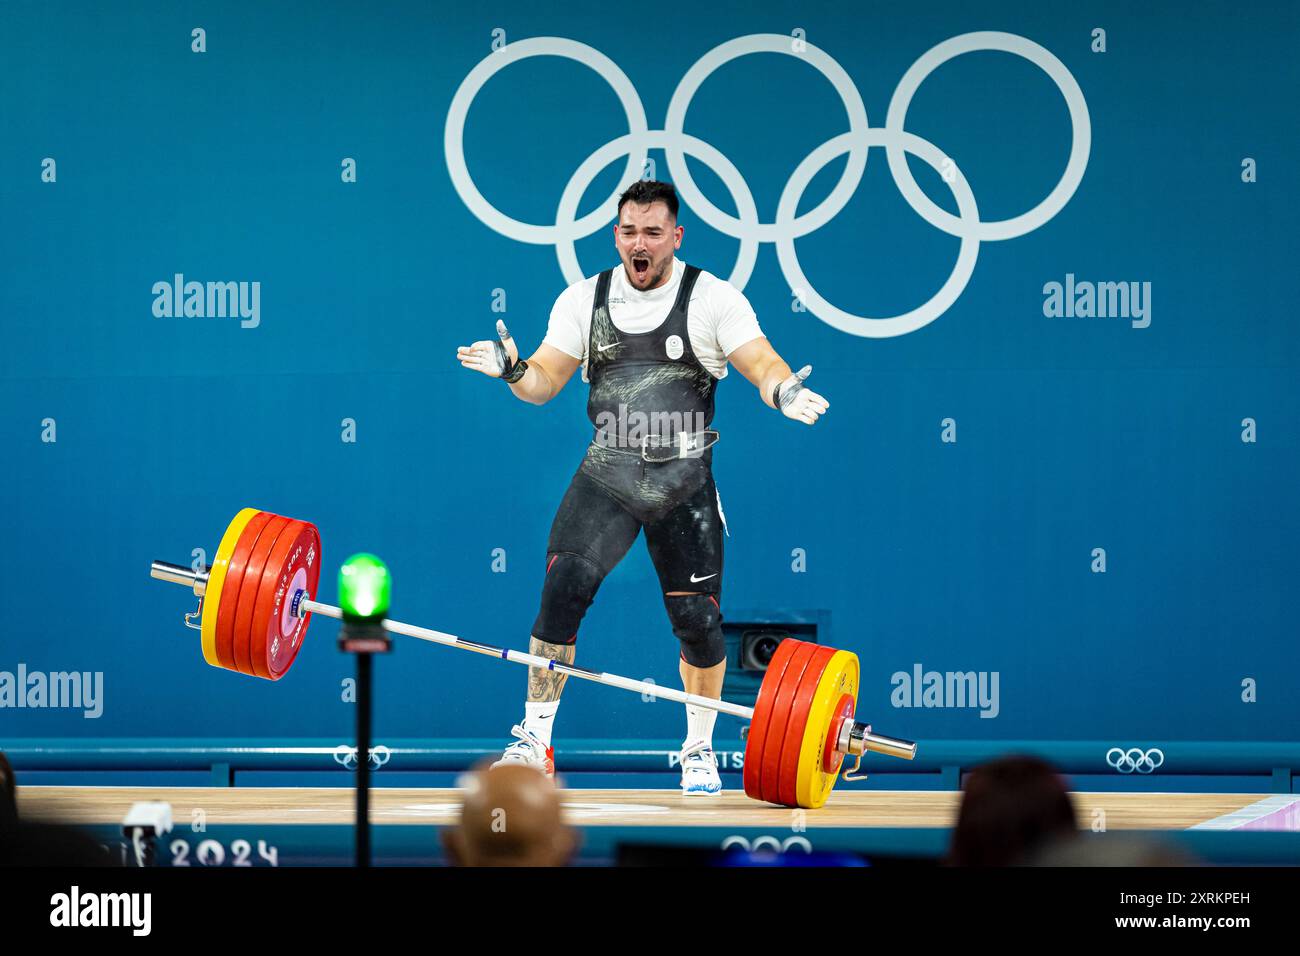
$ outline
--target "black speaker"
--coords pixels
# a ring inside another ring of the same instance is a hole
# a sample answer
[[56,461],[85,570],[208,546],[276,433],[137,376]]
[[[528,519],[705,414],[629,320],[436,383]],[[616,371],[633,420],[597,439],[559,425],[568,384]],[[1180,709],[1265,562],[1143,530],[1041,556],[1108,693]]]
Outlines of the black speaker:
[[739,664],[742,671],[761,674],[765,672],[779,644],[784,640],[792,636],[788,629],[766,627],[748,629],[742,632],[740,645]]
[[727,666],[722,693],[724,700],[752,707],[771,660],[779,644],[789,637],[820,644],[829,630],[829,614],[826,610],[748,609],[728,610],[722,625],[727,650]]

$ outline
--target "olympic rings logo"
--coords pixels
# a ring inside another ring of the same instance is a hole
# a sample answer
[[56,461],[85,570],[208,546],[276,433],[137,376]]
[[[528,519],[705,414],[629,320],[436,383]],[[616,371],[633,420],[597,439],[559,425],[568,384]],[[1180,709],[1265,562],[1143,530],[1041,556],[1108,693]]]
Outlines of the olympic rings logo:
[[724,839],[721,844],[720,849],[725,851],[737,848],[750,852],[758,852],[766,850],[775,853],[789,853],[796,847],[808,854],[814,852],[810,841],[806,838],[801,836],[791,836],[782,841],[773,836],[765,835],[757,837],[752,841],[741,835],[733,835]]
[[1159,748],[1153,748],[1145,752],[1138,748],[1133,748],[1126,751],[1122,748],[1114,747],[1107,751],[1105,759],[1108,765],[1119,772],[1125,774],[1136,772],[1140,774],[1149,774],[1164,764],[1165,756]]
[[[341,744],[333,751],[333,760],[350,771],[356,769],[358,762],[358,752],[357,747]],[[383,745],[378,745],[369,749],[369,764],[376,769],[382,768],[391,758],[391,750]]]
[[[741,243],[729,281],[742,291],[752,275],[760,242],[774,242],[783,277],[808,310],[827,324],[849,334],[875,338],[900,336],[924,327],[951,308],[972,277],[981,241],[1003,241],[1027,234],[1052,219],[1069,201],[1082,179],[1090,154],[1091,128],[1088,107],[1077,81],[1053,53],[1022,36],[983,30],[960,35],[933,46],[907,69],[890,99],[884,127],[870,127],[862,99],[846,72],[831,56],[809,42],[778,34],[752,34],[724,42],[701,57],[684,75],[671,98],[662,131],[649,129],[641,98],[627,76],[610,58],[586,44],[560,37],[536,37],[508,44],[487,55],[465,76],[450,104],[444,132],[444,151],[452,183],[469,210],[489,228],[519,242],[555,246],[561,272],[569,284],[584,279],[574,242],[605,227],[614,217],[620,192],[640,177],[650,148],[663,149],[671,177],[682,199],[703,222]],[[1054,189],[1031,210],[1005,220],[981,221],[973,193],[959,167],[934,144],[904,130],[907,110],[920,84],[939,66],[963,53],[1000,50],[1030,60],[1052,79],[1065,99],[1072,125],[1071,148],[1064,172]],[[612,87],[626,114],[629,131],[593,151],[578,167],[563,190],[553,225],[519,222],[488,203],[475,184],[466,165],[463,140],[466,118],[474,98],[491,77],[511,64],[536,56],[566,57],[591,68]],[[870,317],[846,312],[819,295],[805,276],[795,250],[795,240],[821,228],[843,210],[859,186],[871,146],[883,147],[892,177],[909,205],[931,225],[961,240],[954,269],[938,292],[916,309],[889,317]],[[813,149],[797,166],[782,190],[774,222],[760,223],[752,192],[734,164],[710,144],[683,131],[689,105],[704,80],[726,62],[753,53],[784,53],[811,65],[829,81],[843,103],[849,129]],[[909,171],[906,154],[915,155],[939,172],[955,198],[959,214],[955,217],[930,201]],[[693,181],[684,159],[687,154],[708,165],[732,195],[739,216],[728,215],[712,204]],[[628,160],[615,191],[593,211],[579,218],[578,202],[601,170],[624,154]],[[820,170],[845,153],[849,159],[833,191],[815,208],[796,216],[805,189]]]

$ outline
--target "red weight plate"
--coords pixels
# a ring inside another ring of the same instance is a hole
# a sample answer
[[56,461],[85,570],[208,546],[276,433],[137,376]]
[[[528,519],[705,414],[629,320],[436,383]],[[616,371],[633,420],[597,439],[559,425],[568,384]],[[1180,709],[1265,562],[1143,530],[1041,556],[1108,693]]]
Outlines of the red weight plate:
[[823,753],[822,767],[825,773],[834,773],[842,762],[844,754],[836,748],[840,731],[845,720],[853,721],[855,702],[853,695],[843,694],[837,704],[835,710],[835,717],[831,720],[830,727]]
[[779,770],[786,732],[796,691],[804,673],[819,647],[807,642],[800,642],[800,646],[796,648],[786,669],[774,700],[765,741],[760,788],[763,801],[779,803]]
[[784,739],[777,767],[777,802],[789,806],[797,805],[797,785],[800,753],[813,699],[830,658],[836,653],[836,649],[823,646],[817,646],[795,690],[790,709],[788,713]]
[[272,610],[272,623],[278,621],[276,632],[268,635],[266,643],[266,667],[269,679],[277,680],[289,670],[302,646],[310,620],[310,613],[298,618],[296,611],[298,595],[310,599],[315,597],[320,576],[322,548],[318,530],[313,524],[304,522],[305,528],[294,548],[290,550],[281,578],[281,587],[277,595],[277,608]]
[[230,558],[226,575],[227,584],[222,588],[225,597],[218,610],[215,639],[215,651],[221,666],[233,670],[238,670],[232,649],[234,625],[244,575],[249,557],[263,530],[276,516],[267,512],[258,512],[249,521],[240,535]]
[[279,537],[267,561],[258,592],[252,630],[249,635],[249,647],[253,668],[258,677],[275,680],[282,676],[293,663],[305,633],[307,620],[293,615],[291,604],[294,594],[300,590],[314,596],[320,569],[320,540],[315,526],[303,521],[293,521]]
[[257,676],[249,649],[249,636],[253,630],[259,595],[268,561],[275,546],[293,522],[288,518],[272,514],[272,519],[263,530],[254,546],[247,563],[241,584],[232,634],[232,655],[239,671],[250,676]]
[[743,784],[746,794],[755,800],[761,800],[761,772],[765,742],[770,719],[772,704],[791,655],[802,642],[791,637],[779,643],[770,660],[758,693],[752,718],[747,736],[743,772]]
[[[270,618],[268,609],[274,602],[274,593],[282,570],[285,557],[305,522],[286,517],[284,527],[276,539],[256,580],[252,582],[256,587],[249,627],[245,635],[245,652],[248,656],[250,673],[265,678],[265,627],[269,626]],[[262,646],[259,652],[259,642]]]

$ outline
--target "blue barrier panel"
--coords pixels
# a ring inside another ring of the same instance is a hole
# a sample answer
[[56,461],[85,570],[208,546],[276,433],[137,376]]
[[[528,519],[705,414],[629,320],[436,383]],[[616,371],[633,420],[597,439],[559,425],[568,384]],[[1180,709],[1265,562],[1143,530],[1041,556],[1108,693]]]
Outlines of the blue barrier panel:
[[[908,775],[940,773],[951,790],[960,787],[960,773],[997,757],[1012,753],[1040,755],[1064,773],[1100,775],[1146,780],[1158,776],[1258,774],[1268,777],[1273,792],[1289,793],[1292,776],[1300,765],[1300,743],[1197,741],[1146,741],[1132,747],[1110,741],[921,741],[914,762],[869,755],[863,767],[905,780]],[[355,766],[355,747],[333,740],[303,738],[289,741],[258,739],[229,740],[124,738],[119,740],[13,739],[3,746],[16,770],[212,770],[216,775],[255,770],[300,771],[345,770]],[[565,770],[573,772],[647,772],[672,770],[680,744],[672,740],[559,740],[554,743]],[[485,739],[419,740],[392,739],[372,748],[372,767],[390,772],[464,770],[483,758],[500,753],[502,741]],[[720,744],[716,747],[722,770],[735,771],[743,767],[743,749],[728,750]]]

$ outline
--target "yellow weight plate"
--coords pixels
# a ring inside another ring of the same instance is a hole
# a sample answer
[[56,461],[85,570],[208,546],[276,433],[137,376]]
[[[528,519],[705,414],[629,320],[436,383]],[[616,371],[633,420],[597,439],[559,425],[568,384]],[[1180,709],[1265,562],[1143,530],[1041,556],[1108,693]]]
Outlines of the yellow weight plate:
[[856,702],[859,678],[859,665],[857,656],[850,652],[840,650],[828,661],[810,707],[800,752],[796,791],[797,806],[817,809],[825,803],[837,779],[842,761],[834,760],[831,772],[825,769],[824,760],[828,735],[838,726],[842,710],[841,703],[846,695]]
[[259,509],[245,508],[240,511],[230,523],[222,537],[218,549],[209,569],[209,577],[203,600],[203,610],[201,622],[201,642],[203,655],[206,662],[213,667],[222,667],[216,652],[216,626],[221,595],[230,559],[241,534],[252,518],[259,513]]

